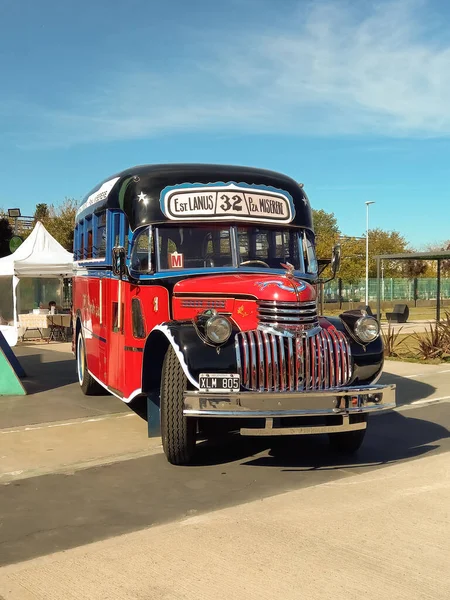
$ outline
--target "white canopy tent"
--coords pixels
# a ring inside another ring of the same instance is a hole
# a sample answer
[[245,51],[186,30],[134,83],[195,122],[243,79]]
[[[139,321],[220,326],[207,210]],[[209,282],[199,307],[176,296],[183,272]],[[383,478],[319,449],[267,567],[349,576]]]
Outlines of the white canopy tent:
[[[19,282],[24,278],[55,278],[62,282],[62,278],[73,276],[73,254],[67,251],[50,235],[41,222],[38,222],[29,236],[13,254],[0,259],[0,308],[8,314],[4,315],[0,314],[0,328],[8,342],[14,346],[17,342],[19,325],[18,320],[17,289]],[[6,307],[12,305],[12,311]]]

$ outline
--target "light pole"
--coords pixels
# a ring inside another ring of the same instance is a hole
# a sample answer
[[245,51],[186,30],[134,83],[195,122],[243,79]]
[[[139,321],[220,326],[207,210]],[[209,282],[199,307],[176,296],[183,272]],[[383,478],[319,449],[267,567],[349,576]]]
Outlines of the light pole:
[[369,279],[368,275],[369,271],[369,205],[376,203],[373,201],[365,201],[366,207],[366,271],[365,294],[365,306],[368,306],[369,302]]

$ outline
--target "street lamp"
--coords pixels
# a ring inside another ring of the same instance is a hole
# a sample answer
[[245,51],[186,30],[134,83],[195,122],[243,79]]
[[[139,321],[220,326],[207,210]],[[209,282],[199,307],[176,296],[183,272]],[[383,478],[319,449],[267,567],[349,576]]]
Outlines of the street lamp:
[[17,234],[17,220],[20,216],[21,218],[21,213],[20,208],[15,208],[11,209],[8,209],[8,215],[10,218],[14,218],[14,234]]
[[369,303],[369,279],[368,275],[369,271],[369,205],[374,204],[374,201],[365,201],[366,207],[366,271],[365,294],[365,306],[367,307]]

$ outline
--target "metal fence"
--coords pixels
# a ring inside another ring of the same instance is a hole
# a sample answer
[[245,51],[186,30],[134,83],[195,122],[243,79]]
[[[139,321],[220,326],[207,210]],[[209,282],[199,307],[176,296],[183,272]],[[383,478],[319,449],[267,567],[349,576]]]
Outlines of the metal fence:
[[[437,294],[437,283],[435,278],[417,278],[413,279],[399,278],[384,278],[381,282],[381,301],[386,302],[400,300],[410,301],[419,300],[436,300]],[[336,279],[324,285],[324,302],[364,302],[365,298],[365,278],[351,284],[338,279]],[[441,299],[450,299],[450,278],[441,278]],[[377,294],[377,279],[373,278],[369,280],[369,301],[376,302]]]

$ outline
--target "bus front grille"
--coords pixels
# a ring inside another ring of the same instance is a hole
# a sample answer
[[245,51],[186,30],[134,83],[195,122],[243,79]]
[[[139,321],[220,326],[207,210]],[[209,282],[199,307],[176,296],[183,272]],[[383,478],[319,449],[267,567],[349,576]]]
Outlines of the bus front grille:
[[282,335],[258,330],[239,332],[235,337],[235,346],[238,370],[243,388],[254,391],[295,391],[324,390],[348,385],[351,377],[351,353],[348,341],[344,334],[334,329],[322,329],[317,333],[308,337],[306,334],[295,336]]

